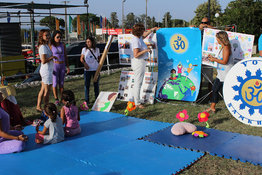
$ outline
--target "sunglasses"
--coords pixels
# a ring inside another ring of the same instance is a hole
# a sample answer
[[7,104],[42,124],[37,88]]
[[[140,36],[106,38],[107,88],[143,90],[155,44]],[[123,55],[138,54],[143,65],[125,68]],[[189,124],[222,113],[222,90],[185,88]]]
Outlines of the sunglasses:
[[201,24],[209,24],[209,22],[201,22]]
[[59,36],[55,38],[60,39],[62,38]]

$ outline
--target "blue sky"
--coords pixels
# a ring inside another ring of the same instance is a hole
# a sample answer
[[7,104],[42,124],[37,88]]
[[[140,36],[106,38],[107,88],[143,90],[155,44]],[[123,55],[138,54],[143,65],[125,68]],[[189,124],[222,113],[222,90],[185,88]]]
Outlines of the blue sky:
[[[183,19],[187,21],[191,20],[195,16],[194,12],[198,5],[208,1],[209,0],[148,0],[148,16],[155,16],[157,21],[161,21],[165,13],[169,11],[172,17],[178,19]],[[122,14],[122,0],[88,0],[89,6],[89,12],[92,13],[110,18],[110,12],[117,12],[118,18],[121,22]],[[146,4],[146,0],[127,0],[124,4],[124,13],[125,15],[131,12],[138,16],[145,13]],[[86,8],[82,7],[80,8],[74,8],[68,9],[68,13],[86,13]],[[218,1],[222,7],[222,10],[224,10],[229,2],[233,0],[218,0]],[[83,5],[84,0],[71,0],[68,4],[77,5]],[[33,0],[1,0],[1,2],[25,2],[29,3]],[[35,3],[49,3],[49,0],[34,0]],[[50,0],[50,3],[61,4],[63,0]],[[59,12],[63,13],[64,9],[56,9],[51,12]],[[0,19],[0,22],[6,22],[6,19]],[[10,22],[19,21],[13,18]],[[43,11],[43,10],[37,12],[48,12],[47,10]],[[22,20],[24,21],[30,20],[26,18]],[[8,10],[2,9],[0,11],[6,11]],[[7,11],[13,11],[12,9]]]

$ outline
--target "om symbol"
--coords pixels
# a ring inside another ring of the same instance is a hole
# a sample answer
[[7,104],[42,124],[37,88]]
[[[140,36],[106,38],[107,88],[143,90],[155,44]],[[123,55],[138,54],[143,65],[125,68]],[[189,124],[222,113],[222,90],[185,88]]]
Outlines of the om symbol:
[[188,48],[188,42],[187,38],[183,35],[179,34],[176,34],[172,36],[170,42],[171,47],[174,51],[178,53],[182,53],[186,51]]
[[245,84],[243,86],[241,91],[242,97],[245,101],[247,103],[252,106],[261,106],[262,104],[262,81],[258,79],[252,79],[245,82]]

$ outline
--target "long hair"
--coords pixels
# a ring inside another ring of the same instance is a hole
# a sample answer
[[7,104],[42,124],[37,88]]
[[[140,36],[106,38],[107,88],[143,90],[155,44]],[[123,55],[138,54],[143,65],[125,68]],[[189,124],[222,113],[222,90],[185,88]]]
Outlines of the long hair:
[[66,90],[62,92],[62,95],[61,100],[64,100],[66,102],[65,106],[68,107],[69,107],[73,104],[74,105],[76,105],[75,97],[73,92],[70,90]]
[[139,23],[137,24],[135,24],[132,29],[132,34],[140,38],[143,34],[145,30],[145,28],[143,24]]
[[223,45],[228,46],[230,47],[230,45],[231,47],[230,42],[228,38],[228,34],[224,31],[221,31],[217,33],[216,36],[222,43]]
[[53,32],[51,39],[51,44],[55,46],[56,46],[55,38],[57,34],[60,34],[61,38],[62,36],[62,32],[58,30],[57,30]]
[[45,105],[44,108],[45,113],[49,116],[52,122],[55,122],[57,117],[57,110],[56,105],[52,103],[49,103]]
[[45,32],[49,32],[49,33],[51,32],[47,29],[41,29],[38,36],[38,48],[40,45],[47,44],[49,44],[43,39],[43,35]]
[[[89,35],[86,39],[86,40],[90,40],[92,44],[91,48],[95,49],[96,47],[96,42],[94,37],[90,36]],[[87,44],[85,44],[86,50],[88,48]]]

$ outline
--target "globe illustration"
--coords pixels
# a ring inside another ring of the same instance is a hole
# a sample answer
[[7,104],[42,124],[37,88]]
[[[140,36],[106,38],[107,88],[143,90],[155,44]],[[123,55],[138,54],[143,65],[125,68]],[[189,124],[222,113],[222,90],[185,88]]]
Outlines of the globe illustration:
[[196,88],[193,82],[189,78],[185,76],[180,76],[182,77],[178,77],[170,78],[164,82],[159,91],[158,96],[159,98],[166,99],[178,100],[193,101],[193,96],[194,98]]

